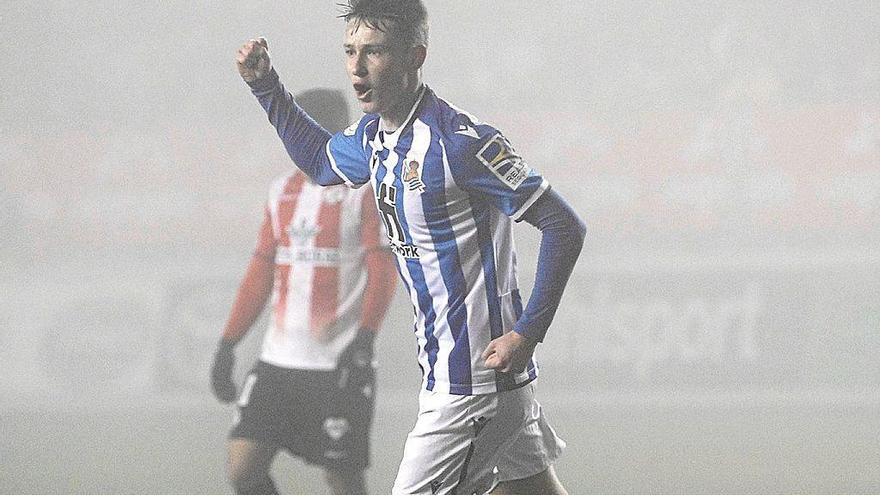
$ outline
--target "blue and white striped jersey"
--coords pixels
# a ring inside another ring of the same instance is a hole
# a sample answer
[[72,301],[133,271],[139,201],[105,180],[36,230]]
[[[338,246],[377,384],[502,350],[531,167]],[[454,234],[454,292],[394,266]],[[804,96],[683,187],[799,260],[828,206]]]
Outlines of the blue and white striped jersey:
[[375,190],[377,202],[400,272],[414,309],[419,361],[426,389],[455,394],[480,394],[516,388],[537,377],[538,369],[534,358],[520,375],[501,373],[485,367],[481,355],[490,341],[513,329],[523,310],[517,282],[515,249],[512,234],[512,220],[518,219],[550,185],[523,161],[499,130],[450,105],[424,86],[405,124],[392,133],[380,131],[379,115],[368,114],[344,131],[334,135],[325,147],[331,168],[340,179],[354,188],[369,183]]

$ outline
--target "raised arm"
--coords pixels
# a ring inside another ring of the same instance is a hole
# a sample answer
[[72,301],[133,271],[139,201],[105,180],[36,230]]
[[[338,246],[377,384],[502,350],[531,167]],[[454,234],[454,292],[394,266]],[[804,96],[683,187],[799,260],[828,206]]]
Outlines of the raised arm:
[[339,184],[345,182],[333,170],[326,149],[331,135],[302,110],[295,102],[292,95],[285,89],[271,64],[267,43],[264,38],[250,39],[238,51],[236,60],[239,73],[266,112],[270,123],[274,126],[288,153],[296,165],[317,183],[323,185]]

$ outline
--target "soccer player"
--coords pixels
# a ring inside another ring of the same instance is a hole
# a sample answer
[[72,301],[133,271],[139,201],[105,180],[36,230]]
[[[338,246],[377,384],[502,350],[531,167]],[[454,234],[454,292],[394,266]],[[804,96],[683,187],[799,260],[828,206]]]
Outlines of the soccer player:
[[[498,130],[444,101],[422,82],[421,68],[427,54],[428,35],[427,14],[421,0],[353,0],[344,7],[344,49],[347,71],[356,97],[365,115],[343,131],[332,134],[316,125],[285,90],[271,64],[266,39],[251,39],[238,50],[238,70],[269,116],[294,163],[320,184],[346,184],[355,188],[369,183],[415,314],[414,328],[423,378],[417,421],[407,439],[392,494],[525,494],[557,495],[566,493],[552,466],[564,447],[536,401],[533,381],[539,374],[533,352],[546,333],[583,243],[585,227],[576,214],[534,169],[530,168]],[[517,282],[511,222],[523,220],[537,227],[542,234],[535,285],[524,310]]]
[[[271,294],[273,309],[259,360],[247,378],[238,400],[236,419],[228,441],[228,477],[238,495],[268,495],[277,493],[268,470],[278,450],[284,449],[308,462],[322,467],[334,495],[365,495],[364,471],[369,461],[369,432],[373,411],[374,372],[372,367],[373,341],[395,287],[394,262],[387,248],[371,194],[341,186],[321,187],[297,171],[277,179],[271,186],[257,245],[241,284],[215,356],[211,374],[214,393],[221,401],[230,402],[238,394],[231,378],[234,361],[234,346],[253,325]],[[341,130],[348,122],[348,107],[340,91],[317,89],[298,95],[297,100],[328,129]]]

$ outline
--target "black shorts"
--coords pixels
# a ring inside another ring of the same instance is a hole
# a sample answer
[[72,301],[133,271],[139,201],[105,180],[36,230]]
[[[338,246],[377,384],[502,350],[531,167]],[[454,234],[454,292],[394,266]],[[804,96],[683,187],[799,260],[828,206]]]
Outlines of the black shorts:
[[236,422],[230,433],[230,438],[242,438],[284,449],[309,463],[333,469],[350,470],[364,470],[369,464],[369,430],[373,416],[375,377],[372,369],[360,370],[358,379],[342,390],[339,386],[339,374],[334,371],[319,371],[281,368],[259,361],[248,376],[239,398]]

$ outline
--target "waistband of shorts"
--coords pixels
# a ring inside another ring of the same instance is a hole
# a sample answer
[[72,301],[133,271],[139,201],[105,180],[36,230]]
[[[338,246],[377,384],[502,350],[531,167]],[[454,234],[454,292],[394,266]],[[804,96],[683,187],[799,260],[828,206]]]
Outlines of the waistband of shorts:
[[259,371],[265,370],[294,377],[328,377],[335,376],[337,370],[321,370],[283,367],[268,363],[258,359],[255,368]]

